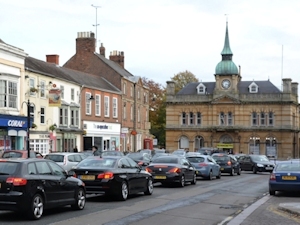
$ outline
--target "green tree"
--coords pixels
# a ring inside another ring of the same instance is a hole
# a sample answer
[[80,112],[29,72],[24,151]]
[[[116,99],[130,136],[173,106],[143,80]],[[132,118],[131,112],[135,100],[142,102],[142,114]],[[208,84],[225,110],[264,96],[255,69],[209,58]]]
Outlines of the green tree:
[[170,79],[175,82],[175,93],[177,93],[179,91],[189,83],[194,82],[199,82],[198,78],[192,73],[190,71],[186,70],[187,71],[181,72],[175,75]]
[[149,90],[149,122],[151,122],[151,127],[150,132],[158,141],[158,146],[162,146],[165,147],[165,137],[166,115],[166,108],[165,101],[166,103],[165,94],[166,90],[165,89],[161,84],[157,83],[154,81],[144,77],[142,78],[143,84],[143,85],[147,87]]

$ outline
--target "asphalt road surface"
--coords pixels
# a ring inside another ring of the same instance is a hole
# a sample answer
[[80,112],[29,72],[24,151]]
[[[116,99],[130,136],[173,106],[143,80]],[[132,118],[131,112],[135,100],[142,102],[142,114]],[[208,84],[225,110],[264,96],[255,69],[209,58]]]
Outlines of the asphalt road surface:
[[[242,172],[241,176],[223,175],[220,180],[216,179],[211,181],[199,180],[196,185],[187,184],[184,188],[176,187],[163,187],[158,184],[155,185],[153,196],[146,196],[141,194],[130,197],[126,202],[117,201],[113,201],[104,196],[89,196],[85,209],[81,211],[74,211],[69,207],[65,207],[46,211],[42,219],[37,221],[29,221],[20,214],[11,212],[0,211],[0,224],[18,224],[27,225],[25,224],[79,225],[85,224],[122,225],[128,224],[135,225],[154,225],[158,224],[169,225],[180,225],[185,224],[189,225],[198,224],[209,225],[226,224],[228,219],[236,216],[254,202],[266,195],[268,188],[269,173],[263,173],[253,174],[250,172]],[[245,224],[251,224],[251,222]]]

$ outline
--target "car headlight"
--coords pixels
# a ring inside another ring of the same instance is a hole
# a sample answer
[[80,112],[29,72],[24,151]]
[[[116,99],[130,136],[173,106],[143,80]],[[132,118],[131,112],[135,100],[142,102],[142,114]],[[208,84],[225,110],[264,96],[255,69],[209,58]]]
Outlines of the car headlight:
[[258,162],[257,167],[264,167],[264,165],[263,164],[259,164]]

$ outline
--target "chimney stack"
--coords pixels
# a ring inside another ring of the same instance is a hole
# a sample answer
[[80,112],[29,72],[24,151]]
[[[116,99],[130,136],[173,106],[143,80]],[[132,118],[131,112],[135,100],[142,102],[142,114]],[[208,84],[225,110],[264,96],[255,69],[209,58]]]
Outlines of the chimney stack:
[[93,32],[79,32],[77,33],[76,46],[76,54],[88,53],[94,53],[96,49],[96,40]]
[[115,50],[112,52],[110,52],[109,60],[110,58],[110,60],[115,62],[119,64],[123,69],[124,67],[124,53],[123,51],[119,52]]
[[103,43],[101,43],[101,47],[99,49],[100,55],[103,55],[105,58],[105,46],[104,48]]
[[52,55],[46,55],[46,62],[51,63],[55,63],[53,64],[59,65],[59,55],[54,55],[56,54]]

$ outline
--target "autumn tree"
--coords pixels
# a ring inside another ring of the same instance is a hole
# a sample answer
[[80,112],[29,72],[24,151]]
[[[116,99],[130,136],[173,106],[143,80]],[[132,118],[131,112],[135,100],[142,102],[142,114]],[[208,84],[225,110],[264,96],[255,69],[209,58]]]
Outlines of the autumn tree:
[[199,82],[198,78],[192,73],[189,71],[188,70],[179,73],[175,75],[170,79],[175,82],[175,93],[177,93],[179,91],[189,83],[194,82]]
[[159,147],[160,146],[165,146],[165,132],[166,118],[165,93],[165,89],[161,84],[157,83],[154,81],[144,77],[142,78],[143,84],[143,85],[147,87],[149,90],[149,122],[151,122],[151,126],[150,133],[155,136],[156,139],[157,137]]

